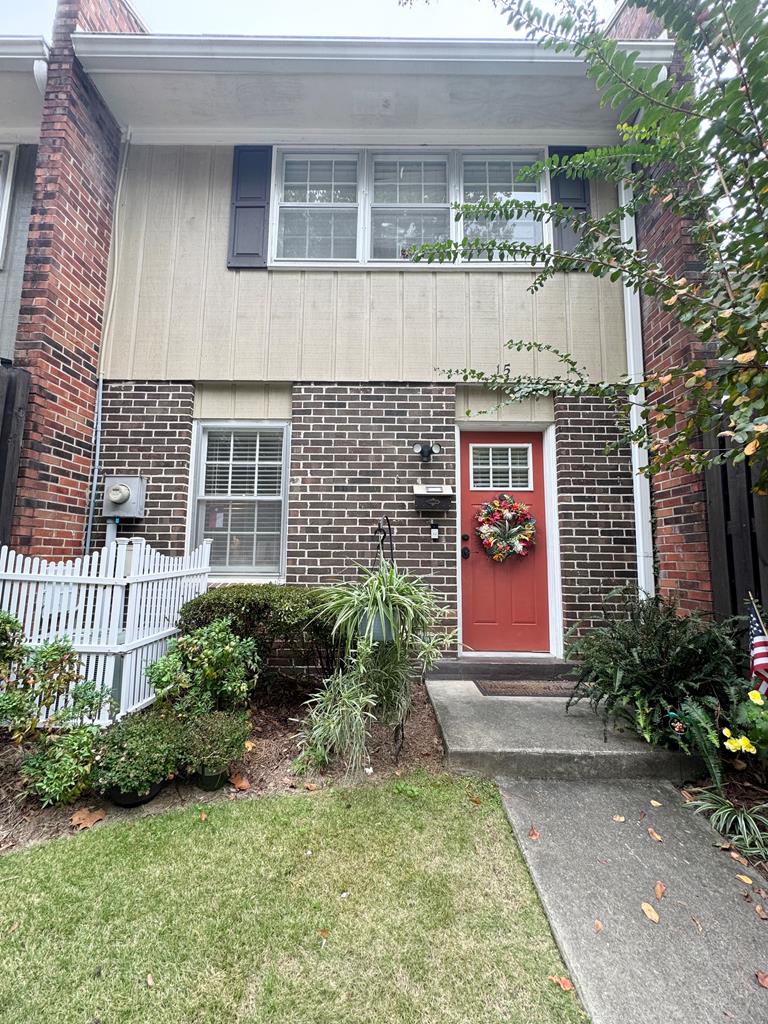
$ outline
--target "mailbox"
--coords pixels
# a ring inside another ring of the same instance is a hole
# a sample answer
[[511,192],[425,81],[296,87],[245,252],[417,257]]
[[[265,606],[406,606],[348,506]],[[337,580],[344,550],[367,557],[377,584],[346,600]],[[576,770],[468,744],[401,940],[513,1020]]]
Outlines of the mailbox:
[[453,490],[449,485],[433,484],[418,484],[413,487],[416,511],[425,512],[446,512],[450,511],[453,495]]

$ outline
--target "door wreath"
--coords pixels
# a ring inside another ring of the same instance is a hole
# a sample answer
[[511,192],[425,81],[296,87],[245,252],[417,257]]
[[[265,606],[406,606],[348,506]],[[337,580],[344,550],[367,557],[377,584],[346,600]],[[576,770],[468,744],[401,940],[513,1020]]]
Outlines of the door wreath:
[[502,563],[509,555],[514,554],[523,557],[527,555],[535,544],[536,530],[536,521],[529,506],[516,500],[510,494],[502,494],[482,506],[476,514],[476,532],[482,543],[485,553],[495,562]]

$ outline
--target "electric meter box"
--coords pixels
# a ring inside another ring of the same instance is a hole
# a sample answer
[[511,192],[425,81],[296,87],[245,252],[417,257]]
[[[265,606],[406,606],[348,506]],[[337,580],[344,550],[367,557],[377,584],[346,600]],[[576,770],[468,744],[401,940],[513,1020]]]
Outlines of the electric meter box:
[[419,484],[413,486],[413,490],[415,502],[415,510],[423,512],[446,512],[450,510],[453,497],[453,490],[449,485],[429,484]]
[[146,479],[140,476],[121,475],[105,477],[102,515],[108,518],[116,518],[139,519],[145,516]]

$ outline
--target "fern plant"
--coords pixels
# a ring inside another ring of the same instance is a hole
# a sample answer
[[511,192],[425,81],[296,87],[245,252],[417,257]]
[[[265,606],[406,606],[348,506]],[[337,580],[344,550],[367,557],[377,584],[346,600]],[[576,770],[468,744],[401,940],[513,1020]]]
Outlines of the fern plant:
[[575,688],[568,705],[584,700],[606,720],[616,720],[633,729],[651,745],[674,746],[701,757],[716,787],[722,787],[720,720],[729,718],[743,691],[747,660],[740,643],[739,621],[716,623],[694,614],[681,617],[673,601],[642,596],[635,589],[613,592],[604,606],[602,623],[569,641],[566,656],[577,663]]

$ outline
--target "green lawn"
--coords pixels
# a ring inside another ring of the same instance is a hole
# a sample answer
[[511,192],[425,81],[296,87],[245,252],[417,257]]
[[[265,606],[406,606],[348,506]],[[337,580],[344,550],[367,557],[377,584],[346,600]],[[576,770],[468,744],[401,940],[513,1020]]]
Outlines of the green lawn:
[[199,808],[139,819],[128,825],[113,825],[0,859],[0,1021],[18,1024],[236,1024],[433,1024],[554,1024],[586,1021],[573,993],[563,992],[546,978],[565,970],[493,787],[481,783],[417,775],[385,784],[211,804],[202,822]]

